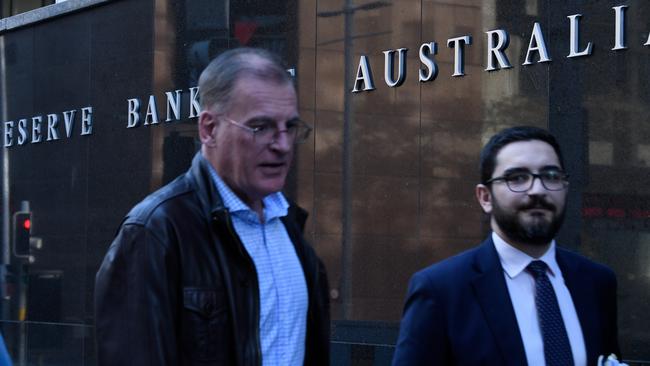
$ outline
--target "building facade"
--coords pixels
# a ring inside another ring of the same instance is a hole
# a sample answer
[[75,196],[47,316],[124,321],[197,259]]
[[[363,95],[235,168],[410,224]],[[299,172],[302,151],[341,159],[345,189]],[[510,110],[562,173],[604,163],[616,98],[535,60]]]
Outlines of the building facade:
[[[455,1],[419,0],[289,0],[88,0],[46,1],[25,2],[2,0],[0,27],[2,154],[2,252],[0,328],[16,365],[95,365],[93,326],[94,276],[124,214],[138,201],[186,170],[199,145],[196,132],[196,86],[199,73],[216,54],[240,46],[264,47],[281,55],[296,79],[301,117],[315,127],[309,141],[298,149],[286,193],[310,212],[306,235],[328,267],[332,308],[332,365],[385,365],[390,364],[409,277],[417,270],[476,245],[489,233],[489,224],[474,197],[480,148],[495,131],[522,123],[547,128],[559,137],[571,179],[566,220],[557,242],[614,269],[618,277],[619,329],[623,354],[630,364],[650,364],[650,169],[650,3],[646,1],[459,0]],[[31,213],[31,247],[15,247],[19,212]]]

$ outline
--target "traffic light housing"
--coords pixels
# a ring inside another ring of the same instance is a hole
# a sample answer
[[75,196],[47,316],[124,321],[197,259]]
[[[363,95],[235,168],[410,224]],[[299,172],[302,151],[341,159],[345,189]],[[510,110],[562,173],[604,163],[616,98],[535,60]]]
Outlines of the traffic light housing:
[[13,239],[13,247],[14,255],[21,257],[28,256],[30,255],[30,243],[32,223],[31,212],[20,211],[15,213],[14,212],[13,223],[14,234]]

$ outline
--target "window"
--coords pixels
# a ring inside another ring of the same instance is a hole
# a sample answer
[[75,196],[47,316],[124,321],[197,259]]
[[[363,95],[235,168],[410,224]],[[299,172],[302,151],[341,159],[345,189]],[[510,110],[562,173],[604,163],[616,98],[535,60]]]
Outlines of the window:
[[2,3],[0,17],[5,18],[32,10],[49,5],[53,4],[56,2],[62,2],[62,0],[0,0],[1,5]]

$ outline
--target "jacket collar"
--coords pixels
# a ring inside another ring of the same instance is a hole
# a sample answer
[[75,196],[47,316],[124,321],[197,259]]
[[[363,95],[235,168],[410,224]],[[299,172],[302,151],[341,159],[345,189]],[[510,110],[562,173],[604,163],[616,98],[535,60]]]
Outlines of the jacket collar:
[[207,164],[210,164],[202,155],[201,151],[199,150],[194,157],[190,168],[186,175],[195,186],[197,195],[201,203],[205,215],[209,217],[213,216],[219,212],[223,212],[225,209],[223,202],[215,186],[212,182]]
[[506,285],[502,268],[492,239],[488,237],[474,252],[473,265],[475,276],[472,280],[472,285],[476,293],[478,301],[482,309],[489,327],[493,334],[503,359],[506,365],[522,365],[527,363],[525,352],[518,325],[508,290]]

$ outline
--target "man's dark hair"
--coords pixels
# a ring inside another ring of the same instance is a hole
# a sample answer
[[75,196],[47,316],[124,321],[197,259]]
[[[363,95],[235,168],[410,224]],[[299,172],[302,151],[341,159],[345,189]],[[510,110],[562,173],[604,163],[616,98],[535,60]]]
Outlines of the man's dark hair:
[[480,159],[480,165],[481,183],[484,184],[489,180],[494,172],[496,164],[496,156],[503,147],[513,142],[539,140],[547,143],[552,146],[558,158],[562,168],[564,168],[564,163],[560,147],[554,136],[546,130],[537,127],[527,126],[518,126],[505,129],[492,136],[481,152]]
[[222,53],[213,60],[209,64],[200,75],[198,84],[200,96],[200,105],[203,110],[213,107],[222,112],[228,108],[236,83],[240,78],[247,77],[255,78],[279,84],[289,84],[293,85],[293,81],[279,56],[264,49],[243,47],[228,50]]

